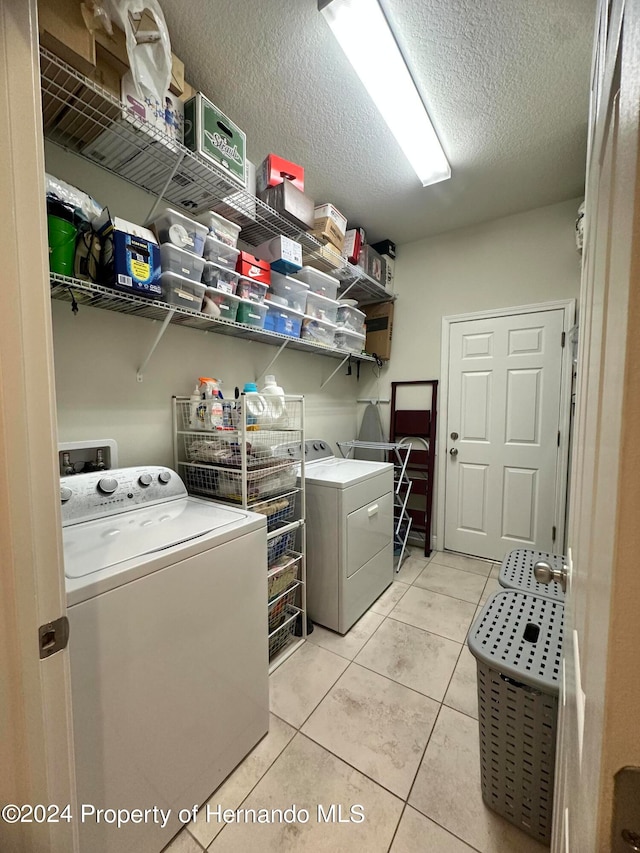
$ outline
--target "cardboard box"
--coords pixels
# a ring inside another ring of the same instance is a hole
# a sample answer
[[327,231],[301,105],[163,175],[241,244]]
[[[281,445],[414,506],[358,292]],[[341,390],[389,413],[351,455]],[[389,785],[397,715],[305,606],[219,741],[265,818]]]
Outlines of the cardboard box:
[[360,228],[356,228],[346,231],[342,253],[345,259],[356,266],[359,262],[362,245],[364,244],[365,238],[364,230]]
[[303,230],[307,231],[314,227],[314,203],[312,199],[301,191],[289,181],[283,182],[258,193],[259,197],[269,205]]
[[365,349],[367,353],[378,355],[380,359],[388,361],[390,357],[393,327],[394,302],[389,302],[362,306],[366,316],[365,322],[366,336]]
[[202,94],[198,94],[184,104],[185,131],[184,138],[184,145],[222,168],[232,180],[246,188],[245,162],[246,158],[246,134]]
[[285,275],[292,274],[301,269],[302,265],[302,248],[301,244],[285,236],[278,236],[263,243],[255,249],[255,256],[269,262],[271,269],[276,271]]
[[[97,45],[100,45],[106,53],[110,54],[110,61],[119,71],[122,77],[129,69],[129,61],[126,42],[126,37],[124,31],[114,25],[112,35],[109,35],[103,28],[96,28],[93,33]],[[87,15],[92,14],[88,12]]]
[[344,237],[347,227],[347,218],[339,212],[335,206],[329,203],[321,205],[317,205],[314,210],[314,215],[316,222],[330,219],[334,224],[339,233]]
[[341,233],[333,220],[327,216],[323,219],[315,219],[313,230],[309,233],[322,243],[329,242],[337,248],[338,253],[342,253],[344,241],[344,234]]
[[184,81],[183,86],[183,91],[181,95],[180,94],[180,99],[184,102],[189,100],[197,94],[197,90],[188,82]]
[[[75,87],[74,109],[66,109],[57,116],[57,121],[51,122],[47,115],[47,109],[43,111],[45,118],[45,127],[54,123],[57,131],[63,133],[70,139],[83,146],[88,145],[103,134],[102,125],[86,120],[86,114],[82,112],[84,103],[91,109],[95,104],[96,97],[93,89],[79,83]],[[121,80],[119,72],[110,62],[110,56],[98,45],[96,51],[96,66],[87,77],[112,95],[119,101],[121,97]],[[113,111],[118,112],[114,106]]]
[[396,244],[390,240],[385,240],[378,243],[373,244],[373,248],[380,254],[384,262],[384,284],[387,289],[392,290],[393,286],[395,266],[396,250]]
[[393,259],[397,258],[396,257],[396,244],[392,241],[387,239],[371,245],[381,256],[388,256]]
[[112,217],[106,207],[93,225],[102,243],[99,282],[133,294],[154,298],[162,296],[160,251],[155,237],[150,230],[116,217]]
[[96,63],[96,43],[93,35],[87,28],[78,0],[38,0],[38,21],[40,44],[83,74],[88,75],[94,70]]
[[241,251],[238,257],[236,265],[236,270],[239,274],[247,277],[264,284],[270,284],[271,276],[270,266],[268,261],[259,258],[245,251]]
[[131,113],[136,117],[146,122],[161,133],[165,134],[172,140],[182,143],[184,132],[184,114],[185,106],[179,98],[168,91],[165,95],[165,102],[161,103],[151,98],[141,99],[136,92],[131,72],[129,71],[122,77],[121,88],[121,99]]
[[366,244],[362,246],[359,263],[364,270],[366,274],[382,285],[384,282],[384,263],[382,257],[375,251],[371,245]]
[[269,187],[275,186],[285,181],[289,181],[302,192],[304,191],[304,167],[286,160],[275,154],[269,154],[262,163],[259,169],[257,177],[257,189],[259,193]]
[[336,247],[329,243],[324,245],[312,254],[304,253],[304,264],[310,266],[323,272],[327,272],[327,269],[338,270],[343,268],[345,264],[344,259]]

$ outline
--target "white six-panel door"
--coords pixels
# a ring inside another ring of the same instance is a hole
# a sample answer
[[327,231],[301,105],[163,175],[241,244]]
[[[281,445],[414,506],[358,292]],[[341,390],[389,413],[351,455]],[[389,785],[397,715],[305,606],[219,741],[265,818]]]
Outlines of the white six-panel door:
[[552,310],[451,323],[449,343],[449,385],[446,418],[447,427],[446,458],[445,548],[497,560],[516,547],[530,547],[553,552],[556,502],[556,473],[561,396],[563,309]]

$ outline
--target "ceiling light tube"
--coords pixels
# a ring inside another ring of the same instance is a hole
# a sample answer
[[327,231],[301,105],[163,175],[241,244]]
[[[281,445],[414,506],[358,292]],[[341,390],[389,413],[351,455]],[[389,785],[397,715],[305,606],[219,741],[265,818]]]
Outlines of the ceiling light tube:
[[330,26],[335,37],[353,66],[386,123],[424,186],[451,178],[451,169],[431,121],[380,6],[378,0],[318,0],[318,7]]

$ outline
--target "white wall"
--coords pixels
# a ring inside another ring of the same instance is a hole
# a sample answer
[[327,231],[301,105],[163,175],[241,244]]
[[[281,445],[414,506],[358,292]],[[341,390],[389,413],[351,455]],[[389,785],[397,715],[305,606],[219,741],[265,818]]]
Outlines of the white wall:
[[[141,384],[136,381],[136,370],[145,357],[155,337],[160,323],[82,306],[75,317],[68,303],[52,302],[59,441],[111,437],[119,443],[119,464],[172,464],[171,395],[190,395],[198,376],[214,376],[224,381],[223,394],[233,396],[233,387],[254,379],[277,352],[275,347],[170,325],[151,359]],[[344,378],[344,367],[321,392],[320,385],[340,363],[336,359],[285,350],[272,370],[287,393],[305,393],[308,437],[322,437],[331,441],[353,439],[356,429],[356,398],[359,392],[354,369],[353,376]],[[46,145],[47,171],[91,193],[115,214],[136,222],[145,222],[154,198],[53,145]],[[371,366],[363,363],[360,387],[371,377]]]
[[[443,316],[578,297],[580,281],[580,257],[575,249],[574,226],[580,198],[487,223],[399,246],[396,267],[395,289],[398,296],[395,311],[391,360],[383,370],[379,381],[369,383],[365,394],[388,398],[390,391],[390,381],[440,378],[441,321]],[[388,416],[388,407],[382,411]]]

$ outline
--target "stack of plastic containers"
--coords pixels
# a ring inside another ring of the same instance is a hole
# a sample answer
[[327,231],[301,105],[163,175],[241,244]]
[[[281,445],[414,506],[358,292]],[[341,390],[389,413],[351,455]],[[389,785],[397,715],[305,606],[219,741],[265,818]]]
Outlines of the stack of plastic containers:
[[263,321],[262,312],[253,310],[253,302],[263,302],[267,286],[246,279],[235,271],[239,251],[236,247],[241,228],[213,211],[209,211],[197,217],[208,231],[204,247],[204,266],[202,280],[206,288],[203,307],[203,312],[220,319],[261,327]]
[[337,279],[312,267],[304,266],[296,275],[296,279],[308,285],[309,291],[307,296],[305,314],[302,323],[301,338],[328,346],[335,346],[336,319],[339,304],[336,300],[339,283]]
[[365,314],[357,309],[354,304],[346,303],[339,303],[336,320],[337,326],[335,337],[335,345],[340,348],[355,353],[360,353],[364,348],[366,336],[365,333]]
[[154,222],[154,229],[160,245],[162,273],[161,279],[163,300],[169,304],[195,311],[201,311],[205,288],[201,281],[204,265],[202,258],[207,230],[205,226],[168,207]]

